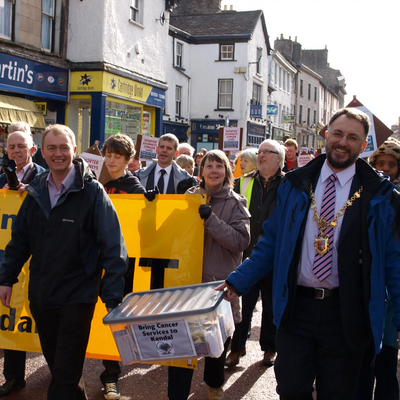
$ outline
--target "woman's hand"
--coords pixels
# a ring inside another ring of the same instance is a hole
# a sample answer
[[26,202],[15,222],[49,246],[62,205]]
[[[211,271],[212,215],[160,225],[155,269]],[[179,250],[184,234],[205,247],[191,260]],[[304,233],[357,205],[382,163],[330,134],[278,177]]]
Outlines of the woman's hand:
[[217,287],[215,290],[220,291],[227,289],[225,292],[225,299],[230,302],[239,296],[224,282],[224,283]]
[[199,211],[200,217],[205,220],[207,220],[211,214],[212,212],[211,206],[207,204],[202,204],[201,206],[200,204]]

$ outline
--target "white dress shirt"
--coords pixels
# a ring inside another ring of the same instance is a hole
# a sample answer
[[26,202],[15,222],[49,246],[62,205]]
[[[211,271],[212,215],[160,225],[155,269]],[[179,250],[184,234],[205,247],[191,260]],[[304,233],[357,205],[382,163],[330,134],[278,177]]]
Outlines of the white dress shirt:
[[[319,233],[317,222],[313,220],[314,212],[310,207],[308,214],[301,250],[301,256],[298,271],[297,284],[304,286],[318,288],[326,288],[330,289],[339,287],[339,281],[337,261],[338,257],[337,247],[344,215],[340,217],[337,222],[337,226],[333,229],[333,246],[332,273],[321,282],[312,272],[315,255],[314,239]],[[335,211],[335,216],[345,204],[349,197],[352,182],[356,171],[355,164],[353,164],[346,169],[336,173],[338,179],[335,183],[336,192]],[[329,176],[334,173],[325,160],[317,184],[316,188],[313,187],[318,214],[320,216],[321,206],[326,185],[327,185]]]
[[154,186],[156,186],[160,177],[161,177],[161,172],[160,172],[162,169],[166,171],[163,178],[164,178],[164,190],[162,194],[166,194],[168,187],[169,180],[172,168],[172,164],[171,164],[167,167],[163,168],[157,163],[154,173]]

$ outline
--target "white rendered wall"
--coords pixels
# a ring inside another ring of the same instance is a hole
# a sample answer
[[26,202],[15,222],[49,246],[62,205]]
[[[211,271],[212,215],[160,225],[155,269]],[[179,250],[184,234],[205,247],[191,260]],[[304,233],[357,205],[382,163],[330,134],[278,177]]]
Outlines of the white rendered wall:
[[[69,9],[68,53],[67,58],[74,62],[105,62],[162,82],[166,81],[166,52],[168,33],[168,20],[163,26],[156,20],[165,9],[165,0],[142,0],[143,24],[137,24],[129,21],[131,0],[86,0],[71,3]],[[136,45],[139,45],[139,54],[136,53]],[[165,17],[169,19],[169,13],[165,11]]]

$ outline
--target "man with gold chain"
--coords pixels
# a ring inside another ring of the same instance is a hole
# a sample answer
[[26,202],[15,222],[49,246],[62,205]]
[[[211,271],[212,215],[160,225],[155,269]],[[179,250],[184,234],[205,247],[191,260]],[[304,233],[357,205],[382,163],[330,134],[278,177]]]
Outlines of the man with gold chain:
[[264,236],[260,238],[249,259],[245,260],[219,289],[227,288],[227,298],[231,299],[244,293],[274,266],[273,297],[274,322],[277,328],[275,372],[277,380],[277,391],[281,400],[312,400],[314,380],[319,400],[353,400],[364,352],[374,344],[375,352],[379,354],[384,326],[386,288],[390,292],[396,308],[394,324],[400,327],[400,246],[398,233],[400,196],[391,183],[358,157],[366,147],[370,121],[366,114],[354,108],[345,108],[337,112],[330,120],[326,136],[326,155],[320,155],[305,166],[287,174],[278,191],[278,207],[263,227]]

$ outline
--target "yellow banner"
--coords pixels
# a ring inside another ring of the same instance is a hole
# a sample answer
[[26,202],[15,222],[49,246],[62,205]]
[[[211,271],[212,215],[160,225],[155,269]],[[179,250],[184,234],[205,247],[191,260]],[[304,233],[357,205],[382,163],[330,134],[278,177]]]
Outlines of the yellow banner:
[[[153,202],[146,201],[143,195],[110,195],[119,217],[130,260],[134,265],[133,291],[149,291],[151,279],[162,279],[165,287],[171,287],[201,283],[204,232],[203,223],[198,214],[198,207],[205,202],[201,195],[163,195]],[[41,352],[38,336],[35,330],[35,323],[30,313],[28,295],[29,261],[19,275],[19,282],[13,286],[13,292],[11,300],[11,310],[0,304],[0,336],[1,348]],[[95,312],[86,357],[119,360],[119,355],[110,328],[101,322],[106,313],[105,305],[99,299]],[[0,253],[2,253],[11,237],[11,227],[23,200],[17,192],[0,190]],[[154,271],[148,266],[151,259],[165,259],[170,261],[164,271]],[[169,364],[183,366],[188,362],[180,361]],[[197,366],[194,360],[193,367]]]
[[143,103],[146,102],[152,89],[152,86],[148,85],[126,78],[104,71],[76,71],[71,72],[70,87],[70,92],[103,92],[125,98],[139,101]]

